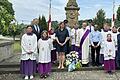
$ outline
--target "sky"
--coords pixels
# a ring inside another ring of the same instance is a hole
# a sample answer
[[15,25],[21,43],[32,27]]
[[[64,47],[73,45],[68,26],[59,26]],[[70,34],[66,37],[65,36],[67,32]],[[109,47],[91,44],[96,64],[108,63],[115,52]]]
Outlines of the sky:
[[[38,18],[39,14],[40,16],[44,15],[48,21],[49,7],[49,0],[9,0],[13,5],[14,10],[15,12],[15,16],[18,22],[21,23],[21,22],[26,23],[30,23],[32,19],[37,18]],[[103,9],[104,10],[106,14],[106,18],[111,18],[112,16],[113,10],[112,12],[113,8],[113,0],[76,0],[78,4],[78,5],[80,8],[79,12],[80,16],[79,15],[79,20],[92,19],[96,16],[96,14],[99,9]],[[69,0],[52,0],[52,21],[62,21],[66,18],[65,11],[64,7],[65,7],[68,1]],[[115,14],[117,10],[119,5],[120,5],[120,0],[115,0]]]

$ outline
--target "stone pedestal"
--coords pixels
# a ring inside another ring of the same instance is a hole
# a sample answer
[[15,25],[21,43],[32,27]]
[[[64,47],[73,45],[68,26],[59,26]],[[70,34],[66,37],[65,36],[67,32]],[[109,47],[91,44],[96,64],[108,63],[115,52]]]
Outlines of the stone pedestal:
[[66,7],[65,6],[66,14],[66,19],[68,20],[68,24],[71,28],[78,23],[78,19],[79,13],[78,12],[80,8],[78,6],[76,0],[69,0]]
[[13,51],[13,47],[12,46],[13,42],[9,41],[0,41],[0,62],[12,56]]

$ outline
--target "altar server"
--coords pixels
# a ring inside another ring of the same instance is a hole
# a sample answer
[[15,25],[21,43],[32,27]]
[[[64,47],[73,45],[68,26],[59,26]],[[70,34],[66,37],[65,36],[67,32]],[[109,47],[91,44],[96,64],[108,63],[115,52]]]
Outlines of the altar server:
[[115,44],[113,40],[112,39],[112,35],[111,34],[107,34],[107,40],[105,41],[104,48],[104,68],[106,72],[111,73],[115,71]]
[[33,75],[36,71],[36,63],[37,49],[37,36],[33,33],[32,32],[32,28],[29,24],[29,26],[27,26],[27,32],[22,36],[21,45],[22,51],[21,58],[21,62],[20,66],[21,64],[20,68],[21,74],[26,78],[24,79],[29,79],[30,76],[30,79],[33,79]]
[[44,30],[41,35],[42,35],[38,42],[39,53],[38,58],[38,71],[40,75],[41,78],[46,78],[50,75],[51,67],[51,51],[53,44],[52,46],[52,41],[48,36],[48,34],[46,30]]

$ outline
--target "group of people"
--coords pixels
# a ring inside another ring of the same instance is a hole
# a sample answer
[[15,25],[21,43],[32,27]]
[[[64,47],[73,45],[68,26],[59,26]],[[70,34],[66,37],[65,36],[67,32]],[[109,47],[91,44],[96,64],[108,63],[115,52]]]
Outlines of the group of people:
[[51,69],[51,65],[52,61],[53,63],[57,60],[59,64],[58,67],[58,69],[64,69],[65,57],[66,54],[69,54],[70,51],[75,51],[79,53],[79,59],[81,60],[81,64],[84,66],[89,66],[90,61],[91,62],[93,66],[104,66],[105,71],[109,73],[114,72],[117,65],[117,67],[119,67],[120,61],[120,52],[119,54],[120,46],[120,33],[119,35],[120,29],[117,31],[116,27],[112,27],[112,29],[110,29],[110,26],[106,23],[105,23],[103,28],[100,32],[98,24],[93,26],[92,24],[87,25],[86,21],[82,23],[82,28],[79,28],[79,25],[77,24],[74,25],[72,29],[69,27],[68,22],[69,21],[65,20],[64,21],[60,23],[58,29],[56,30],[52,29],[50,35],[46,30],[42,30],[42,28],[36,24],[32,25],[28,25],[26,29],[26,33],[22,36],[21,43],[22,52],[21,57],[21,63],[20,70],[25,79],[33,79],[33,76],[36,71],[39,73],[41,78],[46,78],[50,75]]

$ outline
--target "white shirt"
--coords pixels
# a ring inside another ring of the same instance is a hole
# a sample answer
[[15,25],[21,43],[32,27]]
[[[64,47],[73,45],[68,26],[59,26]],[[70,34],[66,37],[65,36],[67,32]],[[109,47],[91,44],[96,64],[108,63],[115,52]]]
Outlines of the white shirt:
[[[21,60],[26,60],[31,59],[32,60],[36,60],[37,52],[37,38],[35,34],[31,35],[24,34],[22,37],[21,44],[22,52],[21,56]],[[30,52],[34,52],[31,54],[27,54]]]
[[52,40],[51,39],[45,40],[39,39],[38,44],[39,51],[38,60],[39,63],[47,63],[51,62],[51,54],[52,44]]

